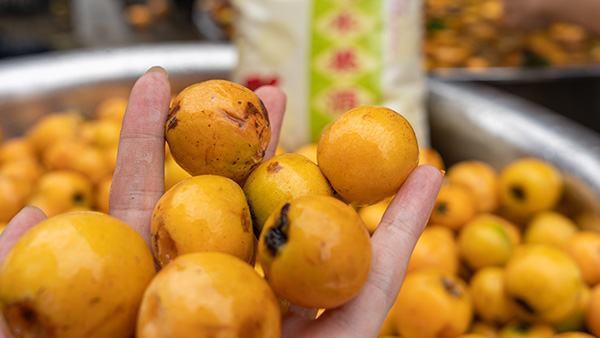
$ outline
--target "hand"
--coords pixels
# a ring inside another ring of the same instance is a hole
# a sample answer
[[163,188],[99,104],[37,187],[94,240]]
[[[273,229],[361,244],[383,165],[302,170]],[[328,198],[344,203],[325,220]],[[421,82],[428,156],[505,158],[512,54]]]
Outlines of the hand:
[[[367,282],[355,298],[341,307],[327,311],[316,320],[307,318],[294,311],[283,319],[283,337],[376,337],[386,316],[400,289],[411,253],[428,219],[441,183],[441,172],[430,165],[422,165],[414,170],[391,203],[372,239],[373,255],[372,267]],[[170,85],[165,71],[161,68],[151,68],[133,87],[123,121],[117,160],[110,197],[110,214],[122,220],[138,231],[150,246],[150,226],[152,213],[155,205],[164,192],[164,125],[168,114],[170,98]],[[14,217],[0,237],[0,265],[10,248],[25,231],[47,217],[35,207],[27,207]],[[272,138],[266,154],[267,158],[274,156],[285,107],[285,95],[276,87],[266,86],[256,90],[268,111],[272,129]],[[5,337],[9,336],[5,329]]]

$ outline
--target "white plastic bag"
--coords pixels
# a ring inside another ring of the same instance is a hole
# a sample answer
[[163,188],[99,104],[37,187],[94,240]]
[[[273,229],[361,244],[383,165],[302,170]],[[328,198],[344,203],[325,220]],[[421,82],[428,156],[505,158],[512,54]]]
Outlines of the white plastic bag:
[[275,84],[284,90],[288,97],[286,116],[283,123],[280,144],[290,152],[309,142],[317,142],[324,128],[334,119],[351,108],[364,105],[380,105],[393,109],[407,118],[415,129],[421,145],[429,144],[428,126],[424,106],[424,70],[421,57],[422,21],[422,0],[234,0],[233,4],[237,12],[233,41],[239,50],[239,63],[233,74],[234,81],[254,89],[263,84]]

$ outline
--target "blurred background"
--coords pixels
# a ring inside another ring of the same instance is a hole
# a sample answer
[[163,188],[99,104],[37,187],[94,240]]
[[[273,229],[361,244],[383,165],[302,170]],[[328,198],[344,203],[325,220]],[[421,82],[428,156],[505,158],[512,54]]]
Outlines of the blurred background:
[[[429,75],[446,81],[479,83],[495,87],[527,99],[568,117],[595,130],[600,132],[600,99],[595,99],[600,90],[600,71],[597,66],[600,61],[600,37],[575,22],[553,20],[532,28],[524,29],[507,26],[503,0],[423,0],[423,63]],[[158,43],[171,41],[228,42],[234,31],[235,12],[228,0],[0,0],[0,61],[8,59],[56,51]]]

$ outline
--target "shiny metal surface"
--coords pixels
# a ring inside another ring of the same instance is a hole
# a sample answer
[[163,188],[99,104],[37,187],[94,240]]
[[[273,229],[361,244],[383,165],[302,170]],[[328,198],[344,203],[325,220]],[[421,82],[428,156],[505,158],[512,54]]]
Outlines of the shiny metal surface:
[[[468,83],[446,82],[433,78],[429,80],[428,107],[433,146],[438,149],[448,164],[465,159],[480,159],[490,163],[499,169],[514,159],[524,156],[539,156],[552,162],[568,174],[568,195],[587,207],[598,209],[600,204],[600,135],[561,116],[511,95],[489,88]],[[98,50],[53,54],[47,56],[17,59],[0,62],[0,126],[7,137],[19,135],[37,119],[44,114],[65,109],[73,108],[88,112],[101,100],[111,95],[127,95],[135,80],[151,66],[160,65],[168,70],[174,93],[190,84],[210,78],[227,78],[238,60],[233,46],[221,44],[185,43],[130,47],[108,50]]]
[[44,55],[11,59],[0,62],[0,125],[5,136],[10,137],[19,135],[39,117],[48,113],[73,108],[88,112],[103,98],[113,95],[127,95],[135,80],[152,66],[161,65],[169,72],[173,91],[177,92],[192,83],[212,78],[226,78],[237,61],[237,55],[231,45],[223,44],[177,43],[173,44],[147,45],[109,49],[86,50],[63,53],[51,53]]
[[457,82],[471,82],[476,81],[481,82],[485,82],[536,83],[569,79],[594,78],[600,77],[600,65],[595,64],[593,65],[571,66],[558,66],[535,68],[499,67],[494,67],[479,69],[457,68],[441,68],[430,70],[431,77],[439,80]]
[[588,207],[600,210],[600,144],[600,135],[593,131],[539,106],[494,89],[472,84],[453,84],[430,80],[428,106],[433,147],[437,148],[449,164],[461,160],[474,158],[484,160],[500,170],[511,161],[524,156],[536,156],[554,163],[559,169],[568,174],[567,181],[570,197],[579,200]]

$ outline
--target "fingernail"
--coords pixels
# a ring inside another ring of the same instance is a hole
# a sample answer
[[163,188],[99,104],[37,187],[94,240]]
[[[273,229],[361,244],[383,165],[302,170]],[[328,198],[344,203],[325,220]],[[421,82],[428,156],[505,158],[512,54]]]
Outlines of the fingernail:
[[163,74],[168,77],[168,73],[167,72],[163,67],[159,66],[154,66],[150,68],[146,71],[146,74],[153,72],[158,72]]

